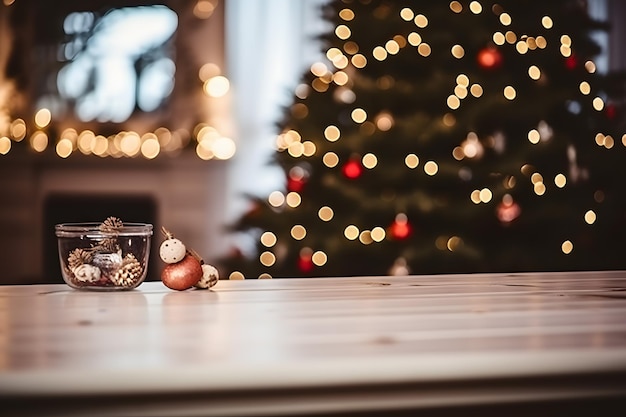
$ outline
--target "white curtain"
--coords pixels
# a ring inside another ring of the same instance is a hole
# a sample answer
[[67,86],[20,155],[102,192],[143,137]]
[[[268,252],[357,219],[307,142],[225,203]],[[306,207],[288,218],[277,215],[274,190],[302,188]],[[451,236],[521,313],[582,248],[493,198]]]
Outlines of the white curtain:
[[247,208],[246,201],[238,196],[245,191],[262,197],[277,189],[283,189],[284,176],[275,168],[269,167],[267,163],[270,156],[274,151],[273,144],[278,132],[274,124],[282,118],[282,106],[289,104],[302,73],[314,62],[323,58],[320,44],[314,39],[329,25],[321,19],[321,6],[328,0],[226,0],[226,71],[231,82],[234,118],[236,127],[235,139],[238,147],[237,153],[231,162],[229,187],[231,198],[228,219],[235,219]]

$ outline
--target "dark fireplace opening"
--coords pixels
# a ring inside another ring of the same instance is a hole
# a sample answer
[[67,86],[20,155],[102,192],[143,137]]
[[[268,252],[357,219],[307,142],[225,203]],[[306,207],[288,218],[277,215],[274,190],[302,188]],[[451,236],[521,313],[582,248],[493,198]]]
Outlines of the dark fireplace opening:
[[124,222],[152,223],[154,227],[146,281],[155,281],[160,279],[158,257],[158,242],[160,242],[160,227],[157,223],[157,203],[151,195],[119,194],[93,194],[73,193],[69,194],[55,193],[47,196],[44,201],[43,218],[43,269],[42,283],[63,283],[54,226],[59,223],[78,222],[101,222],[111,216],[117,217]]

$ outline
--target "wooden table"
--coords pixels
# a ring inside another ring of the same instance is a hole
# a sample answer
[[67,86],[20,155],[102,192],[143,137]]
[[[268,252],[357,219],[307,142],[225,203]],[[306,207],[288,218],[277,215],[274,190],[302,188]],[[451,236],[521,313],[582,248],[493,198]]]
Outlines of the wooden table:
[[62,285],[0,286],[0,414],[14,416],[84,416],[325,415],[416,415],[492,416],[626,415],[626,272],[602,272],[331,278],[222,281],[212,290],[170,291],[160,282],[148,282],[129,292],[81,292]]

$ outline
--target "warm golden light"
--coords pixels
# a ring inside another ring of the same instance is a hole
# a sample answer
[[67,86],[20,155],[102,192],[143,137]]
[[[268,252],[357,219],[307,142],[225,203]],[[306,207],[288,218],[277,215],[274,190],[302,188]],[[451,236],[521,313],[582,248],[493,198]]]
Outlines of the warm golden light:
[[376,167],[378,161],[377,157],[373,154],[371,153],[367,153],[367,154],[363,156],[362,161],[363,166],[368,169],[372,169]]
[[371,237],[374,242],[380,242],[384,240],[386,236],[386,234],[385,229],[379,226],[373,228],[370,234]]
[[338,155],[333,152],[328,152],[324,154],[323,158],[323,162],[327,167],[332,168],[336,166],[338,164],[339,160]]
[[267,267],[273,266],[276,260],[276,259],[275,255],[271,252],[270,251],[266,251],[262,253],[261,254],[259,258],[259,259],[261,263],[262,264]]
[[360,233],[358,228],[354,225],[350,225],[345,228],[344,232],[344,236],[349,240],[354,240],[358,238],[359,234]]
[[477,1],[472,1],[469,6],[469,7],[473,14],[478,14],[482,12],[482,5]]
[[470,89],[470,92],[473,96],[477,98],[481,97],[483,93],[483,89],[481,85],[477,84],[473,84]]
[[462,7],[461,3],[455,0],[455,1],[450,2],[449,8],[455,13],[459,13],[462,11],[463,7]]
[[507,26],[509,26],[512,22],[512,20],[509,14],[505,12],[500,14],[499,19],[502,25]]
[[405,157],[405,162],[406,166],[412,169],[416,168],[417,167],[419,163],[419,159],[417,155],[413,154],[410,154]]
[[299,193],[293,191],[288,193],[286,197],[286,201],[287,205],[293,208],[298,207],[301,203],[301,197]]
[[373,53],[374,58],[379,61],[382,61],[387,58],[388,53],[387,53],[386,49],[380,46],[378,46],[374,48]]
[[30,142],[31,148],[37,152],[43,152],[47,148],[48,144],[48,137],[43,131],[38,131],[32,134],[30,138]]
[[291,236],[296,240],[301,240],[305,238],[307,233],[305,228],[301,225],[294,225],[291,229]]
[[438,166],[436,162],[432,161],[427,161],[424,165],[424,171],[427,175],[432,176],[436,175],[438,171]]
[[431,53],[431,46],[426,43],[420,43],[418,47],[418,52],[421,56],[426,57],[428,57]]
[[367,230],[363,231],[362,231],[359,236],[359,240],[362,244],[367,245],[373,243],[373,239],[371,237],[371,232]]
[[554,181],[555,185],[559,188],[563,188],[566,184],[567,180],[566,176],[560,173],[555,176]]
[[324,132],[324,136],[328,141],[332,142],[336,141],[340,138],[341,134],[339,128],[333,125],[330,125],[325,128]]
[[345,8],[346,9],[342,9],[339,13],[339,16],[345,21],[350,21],[354,19],[355,15],[353,11],[351,9]]
[[319,267],[325,265],[327,261],[327,254],[322,251],[318,251],[314,252],[311,258],[312,262],[317,266]]
[[495,44],[500,46],[504,44],[506,40],[506,39],[503,33],[501,32],[495,32],[492,37],[492,39]]
[[11,150],[11,141],[8,137],[4,136],[0,136],[0,154],[5,155]]
[[229,280],[244,280],[245,278],[245,277],[242,273],[238,271],[233,271],[229,276]]
[[281,207],[285,202],[285,197],[283,193],[279,191],[273,191],[268,197],[268,203],[274,207]]
[[592,61],[586,61],[584,66],[588,73],[595,73],[596,71],[596,66],[594,62]]
[[449,95],[447,99],[447,104],[450,109],[454,110],[459,108],[460,106],[460,99],[455,95]]
[[538,80],[541,76],[541,72],[539,68],[537,66],[533,65],[529,67],[528,72],[530,78],[534,80]]
[[553,27],[553,23],[552,19],[548,16],[544,16],[541,21],[542,24],[544,28],[549,29],[550,29]]
[[277,241],[277,238],[275,234],[269,231],[267,231],[262,234],[260,238],[260,242],[266,247],[271,247],[275,245]]
[[414,22],[417,27],[421,28],[425,28],[428,24],[428,20],[425,15],[419,14],[414,18]]
[[492,198],[493,196],[492,191],[487,188],[482,188],[479,193],[479,197],[480,201],[484,203],[488,203]]
[[46,108],[42,108],[35,113],[34,120],[37,127],[42,128],[46,127],[51,121],[51,111]]
[[527,137],[529,141],[533,144],[537,144],[540,140],[540,136],[539,132],[535,129],[533,129],[529,131]]
[[573,244],[571,241],[567,240],[563,242],[561,246],[561,249],[564,254],[570,254],[573,250]]
[[540,196],[545,194],[546,190],[546,187],[544,183],[542,182],[538,182],[534,183],[534,192],[538,195]]
[[354,122],[359,124],[364,122],[367,118],[367,114],[364,109],[359,108],[355,108],[351,113],[351,117]]
[[332,220],[333,216],[334,216],[334,212],[331,208],[327,206],[324,206],[319,209],[318,214],[319,218],[324,221],[328,222],[328,221]]
[[386,42],[385,47],[386,51],[390,54],[394,55],[398,53],[400,49],[400,47],[398,43],[394,40],[390,40]]
[[503,93],[506,99],[507,98],[509,100],[514,100],[516,96],[516,90],[511,86],[506,86]]
[[414,46],[418,46],[422,42],[422,38],[421,37],[418,33],[414,32],[412,32],[408,35],[407,39],[410,45]]
[[596,111],[602,111],[604,108],[604,102],[602,98],[598,97],[597,97],[593,99],[593,106]]
[[351,35],[351,30],[345,25],[338,25],[335,30],[335,33],[338,38],[344,40],[348,39]]
[[458,59],[463,58],[465,54],[464,48],[460,45],[457,44],[452,47],[451,52],[454,57]]
[[586,95],[590,94],[591,90],[591,87],[589,83],[585,81],[584,81],[580,83],[579,88],[580,92],[585,95]]
[[588,224],[594,224],[597,218],[596,214],[593,210],[589,210],[585,213],[584,218],[585,222]]
[[207,95],[211,97],[217,98],[225,96],[228,92],[230,88],[230,83],[228,79],[223,76],[219,75],[210,78],[205,82],[204,86],[204,90]]
[[19,142],[25,138],[27,130],[26,129],[26,125],[23,119],[19,118],[12,121],[10,128],[10,133],[14,140]]
[[411,21],[414,17],[414,13],[410,8],[406,7],[400,11],[400,15],[403,20],[407,21]]
[[361,54],[355,54],[351,59],[352,64],[357,68],[363,68],[367,65],[367,60],[365,56]]

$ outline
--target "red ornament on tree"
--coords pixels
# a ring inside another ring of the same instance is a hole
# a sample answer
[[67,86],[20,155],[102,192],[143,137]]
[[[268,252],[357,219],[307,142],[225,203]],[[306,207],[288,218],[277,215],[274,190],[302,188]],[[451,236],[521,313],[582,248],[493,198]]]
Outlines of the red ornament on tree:
[[565,61],[565,65],[568,70],[573,70],[577,67],[578,63],[578,61],[577,57],[573,54],[572,54],[566,58]]
[[289,192],[298,192],[298,193],[302,191],[306,183],[304,179],[305,178],[295,178],[289,177],[287,183],[287,188]]
[[504,194],[502,201],[498,205],[496,209],[496,214],[501,223],[508,224],[520,216],[521,212],[520,206],[515,202],[510,194]]
[[298,262],[298,266],[299,270],[305,273],[309,272],[313,269],[314,265],[312,260],[312,256],[313,252],[310,248],[302,248],[299,254]]
[[363,172],[363,168],[359,160],[354,159],[350,159],[342,168],[343,173],[347,178],[352,179],[356,179],[361,176],[362,172]]
[[289,170],[287,181],[287,187],[288,191],[293,192],[301,192],[305,185],[309,176],[308,171],[300,165],[296,165]]
[[389,234],[394,238],[400,240],[405,239],[411,234],[412,228],[408,221],[407,217],[404,213],[400,213],[396,215],[393,223],[389,226]]
[[606,115],[608,119],[614,119],[617,113],[617,110],[615,105],[613,104],[608,104],[605,109]]
[[478,52],[477,59],[478,63],[482,68],[491,70],[499,68],[502,64],[502,55],[498,49],[494,47],[486,47]]

